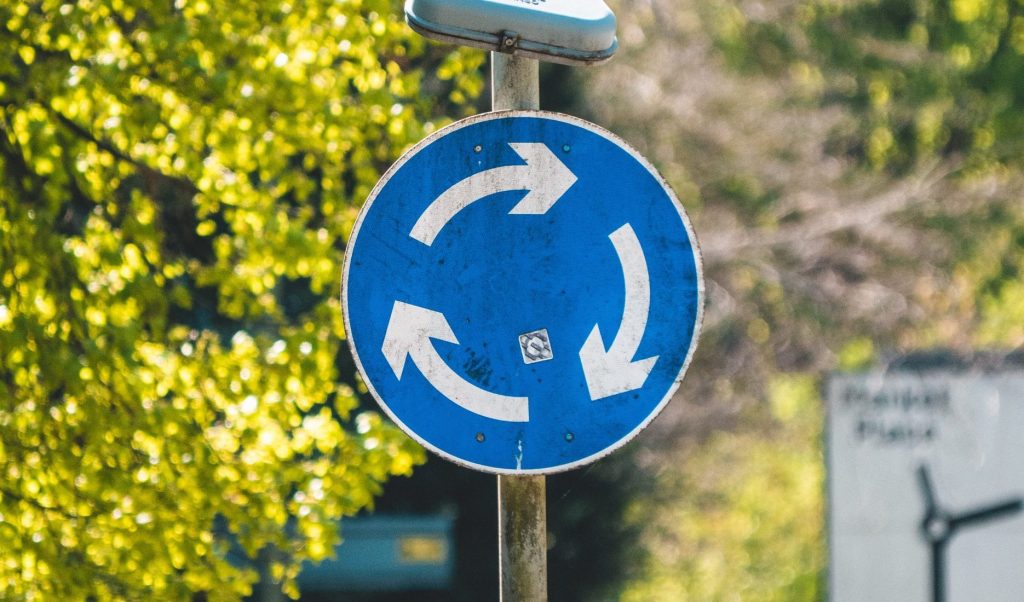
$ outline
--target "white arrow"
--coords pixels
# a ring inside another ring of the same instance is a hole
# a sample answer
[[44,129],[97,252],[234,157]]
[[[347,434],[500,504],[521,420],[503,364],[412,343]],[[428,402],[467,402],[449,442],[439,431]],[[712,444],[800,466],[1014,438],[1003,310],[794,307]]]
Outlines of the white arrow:
[[644,334],[649,314],[650,298],[650,283],[648,270],[643,251],[632,227],[627,223],[609,235],[623,268],[625,284],[625,299],[623,315],[619,329],[610,348],[606,348],[598,326],[594,326],[579,353],[591,400],[596,400],[642,387],[659,356],[655,356],[641,360],[633,360]]
[[515,190],[528,190],[527,194],[510,210],[509,214],[544,214],[578,179],[544,143],[509,143],[513,150],[525,161],[527,165],[513,165],[494,168],[472,175],[451,186],[430,204],[414,225],[410,233],[412,238],[430,246],[442,228],[460,211],[475,201],[496,193]]
[[525,422],[529,420],[528,398],[508,396],[492,393],[480,388],[465,380],[445,363],[428,339],[435,339],[458,344],[458,340],[443,314],[435,311],[402,302],[395,301],[383,342],[382,351],[397,378],[401,380],[407,357],[410,357],[421,373],[434,388],[448,399],[467,410],[492,419],[513,422]]

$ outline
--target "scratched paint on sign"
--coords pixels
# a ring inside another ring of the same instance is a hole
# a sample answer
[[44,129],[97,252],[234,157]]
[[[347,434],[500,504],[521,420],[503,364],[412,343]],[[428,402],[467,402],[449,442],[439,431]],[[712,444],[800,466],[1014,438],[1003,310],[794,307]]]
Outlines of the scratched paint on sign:
[[417,145],[382,178],[356,222],[346,259],[343,299],[350,344],[365,381],[386,412],[413,437],[440,455],[477,469],[511,473],[546,473],[588,463],[624,444],[652,420],[676,390],[693,350],[699,329],[703,291],[696,243],[682,207],[653,169],[638,154],[608,132],[575,118],[543,112],[490,113],[453,124]]

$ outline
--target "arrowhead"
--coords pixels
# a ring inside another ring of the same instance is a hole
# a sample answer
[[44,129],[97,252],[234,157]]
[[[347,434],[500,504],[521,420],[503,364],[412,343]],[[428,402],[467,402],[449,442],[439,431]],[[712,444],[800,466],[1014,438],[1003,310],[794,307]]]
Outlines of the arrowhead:
[[529,188],[528,194],[511,209],[510,214],[544,214],[578,180],[575,175],[544,143],[508,143],[527,164]]
[[659,356],[654,356],[646,359],[634,361],[614,348],[606,350],[599,328],[595,326],[582,347],[579,353],[586,382],[590,396],[593,401],[621,393],[641,388],[646,381]]
[[456,336],[442,313],[399,301],[395,301],[383,341],[382,351],[397,378],[401,379],[408,354],[431,344],[428,339],[436,339],[458,344]]

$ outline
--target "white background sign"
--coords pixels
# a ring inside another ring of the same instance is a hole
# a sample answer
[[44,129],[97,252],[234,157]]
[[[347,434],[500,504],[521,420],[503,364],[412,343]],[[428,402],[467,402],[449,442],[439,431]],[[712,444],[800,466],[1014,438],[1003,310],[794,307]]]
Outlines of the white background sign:
[[[992,374],[935,372],[834,375],[828,386],[828,456],[830,552],[830,589],[832,602],[872,601],[933,602],[934,561],[941,563],[945,602],[1019,602],[1024,599],[1024,513],[1019,509],[1024,495],[1024,372]],[[928,495],[933,498],[929,536],[921,528],[929,510]]]

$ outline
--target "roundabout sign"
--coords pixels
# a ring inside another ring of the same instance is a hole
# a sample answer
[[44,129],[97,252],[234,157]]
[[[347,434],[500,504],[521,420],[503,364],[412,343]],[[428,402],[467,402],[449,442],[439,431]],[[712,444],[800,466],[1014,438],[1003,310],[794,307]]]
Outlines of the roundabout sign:
[[383,176],[360,213],[349,242],[343,276],[342,300],[349,343],[365,384],[391,418],[413,438],[443,457],[478,470],[507,474],[544,474],[569,469],[598,459],[629,441],[658,414],[678,387],[695,348],[702,314],[703,288],[699,251],[688,219],[678,200],[649,163],[613,134],[577,118],[537,110],[486,113],[450,125],[415,145]]

